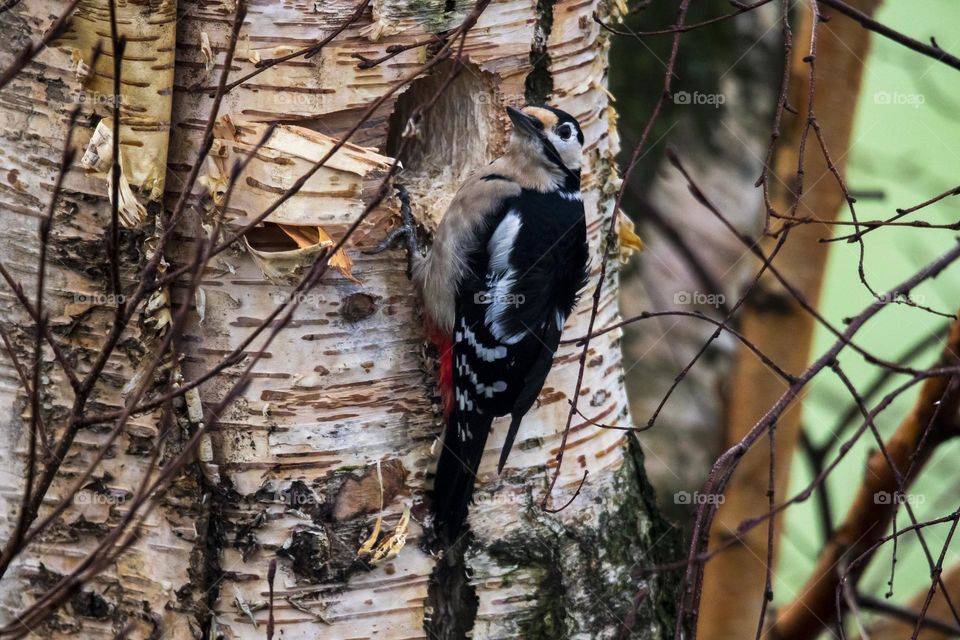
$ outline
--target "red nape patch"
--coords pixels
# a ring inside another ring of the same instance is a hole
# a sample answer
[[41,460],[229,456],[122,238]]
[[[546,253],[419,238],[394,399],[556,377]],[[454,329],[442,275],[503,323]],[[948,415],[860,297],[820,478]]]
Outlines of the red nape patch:
[[436,327],[429,322],[427,328],[427,336],[437,349],[439,357],[439,364],[438,379],[443,407],[444,419],[449,418],[453,405],[454,388],[453,375],[453,343],[452,336]]

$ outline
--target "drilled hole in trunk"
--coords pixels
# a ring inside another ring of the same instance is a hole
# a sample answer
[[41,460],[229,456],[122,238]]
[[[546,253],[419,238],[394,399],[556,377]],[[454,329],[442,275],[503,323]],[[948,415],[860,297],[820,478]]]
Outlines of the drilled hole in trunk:
[[[496,76],[482,71],[475,65],[466,64],[449,86],[444,89],[444,85],[453,69],[453,63],[443,63],[430,75],[415,82],[399,98],[390,120],[386,151],[392,158],[399,155],[405,169],[397,180],[409,188],[417,217],[426,222],[438,221],[461,183],[471,173],[484,166],[498,156],[507,140],[507,130]],[[411,125],[411,117],[420,106],[426,105],[439,94],[435,104],[419,121]],[[419,135],[405,138],[415,129]],[[406,147],[401,155],[401,145],[405,139]]]
[[304,226],[282,225],[270,222],[266,222],[250,230],[246,236],[248,244],[254,249],[261,252],[278,252],[294,250],[308,246],[314,246],[320,242],[320,236],[318,228],[314,226]]

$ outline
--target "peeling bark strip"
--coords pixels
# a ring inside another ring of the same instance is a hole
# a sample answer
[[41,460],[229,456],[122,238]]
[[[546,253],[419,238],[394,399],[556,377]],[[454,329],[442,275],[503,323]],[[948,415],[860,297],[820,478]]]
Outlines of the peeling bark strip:
[[[15,565],[14,578],[0,586],[0,617],[4,623],[55,584],[118,523],[126,500],[148,472],[163,427],[171,427],[159,459],[171,458],[190,434],[198,436],[197,466],[176,479],[125,556],[78,591],[37,634],[43,637],[261,638],[268,622],[281,638],[443,637],[614,637],[629,618],[636,636],[662,638],[670,626],[667,584],[637,585],[629,570],[640,556],[666,561],[670,531],[656,516],[638,449],[622,432],[575,423],[554,498],[564,502],[590,476],[571,508],[553,516],[539,510],[578,371],[578,347],[562,347],[537,409],[527,417],[508,470],[497,477],[493,452],[481,467],[470,540],[440,560],[426,551],[423,523],[439,419],[416,301],[400,255],[363,256],[357,249],[380,237],[396,211],[388,199],[347,239],[317,287],[302,295],[297,313],[258,363],[251,380],[208,433],[196,432],[248,363],[237,362],[165,411],[148,412],[131,419],[90,482],[75,502]],[[368,12],[347,0],[294,3],[251,0],[232,62],[226,62],[236,1],[117,2],[118,27],[127,44],[115,97],[108,0],[83,0],[69,32],[0,94],[0,170],[14,178],[0,189],[4,237],[33,237],[34,217],[49,190],[66,112],[81,102],[85,126],[78,138],[85,162],[69,174],[55,224],[46,308],[79,369],[96,360],[114,305],[100,302],[112,273],[102,258],[113,187],[121,199],[121,290],[135,287],[139,264],[154,251],[162,206],[173,208],[194,165],[214,99],[208,92],[225,68],[236,85],[225,98],[213,129],[213,142],[167,258],[176,269],[192,258],[198,240],[220,233],[219,240],[259,216],[334,148],[370,106],[436,53],[438,36],[465,23],[472,1],[371,0]],[[135,319],[95,391],[93,411],[121,409],[129,390],[144,382],[158,395],[180,371],[187,382],[218,365],[292,293],[291,284],[346,235],[399,153],[418,217],[430,229],[465,176],[497,155],[509,133],[503,106],[544,98],[578,117],[587,140],[583,187],[592,247],[597,251],[618,183],[614,161],[619,145],[605,94],[607,38],[589,16],[610,11],[601,0],[505,0],[489,4],[452,49],[458,56],[383,102],[342,147],[258,227],[210,261],[195,292],[179,282],[147,306],[156,317]],[[628,424],[616,333],[592,341],[580,405],[598,421]],[[51,494],[64,493],[108,438],[109,425],[80,431]],[[49,24],[50,3],[40,0],[9,10],[0,26],[5,41],[21,42]],[[176,344],[183,361],[167,361],[155,377],[142,370],[172,315],[189,311],[191,322]],[[69,388],[57,366],[44,364],[44,423],[56,426],[69,410]],[[28,439],[21,418],[1,424],[3,469],[22,469]],[[9,241],[0,250],[20,279],[30,279],[34,248]],[[0,476],[5,531],[24,482],[19,475]],[[616,278],[611,269],[600,308],[600,325],[616,322]],[[24,409],[9,361],[2,359],[3,398]],[[28,355],[29,323],[11,315],[1,319],[27,326],[15,343]],[[583,334],[590,309],[581,307],[567,331]],[[311,55],[260,66],[326,39]],[[652,594],[631,617],[638,586]],[[115,157],[122,168],[112,189],[106,178]],[[490,450],[502,445],[503,426],[495,427]],[[245,346],[248,356],[265,344],[262,337]],[[110,119],[119,103],[118,135]]]
[[[176,2],[168,0],[143,4],[139,2],[117,3],[118,31],[126,40],[121,73],[121,95],[113,95],[113,54],[108,36],[110,29],[108,3],[98,0],[83,0],[78,6],[70,31],[57,44],[69,49],[79,85],[72,97],[79,103],[88,103],[95,115],[111,120],[114,106],[119,101],[121,117],[120,129],[122,179],[141,194],[146,201],[159,201],[163,194],[173,92],[174,57],[176,45]],[[125,225],[129,228],[141,224],[146,213],[140,205],[137,219]],[[138,205],[128,193],[123,209],[137,209]],[[105,181],[109,160],[101,158],[104,163],[100,170]],[[99,46],[103,50],[98,57],[95,52]]]
[[[331,233],[339,236],[363,210],[370,193],[384,177],[391,160],[368,149],[348,144],[336,152],[302,188],[297,197],[286,202],[268,217],[263,225],[246,234],[243,239],[247,250],[267,279],[278,284],[296,284],[320,253],[334,244]],[[224,217],[244,225],[251,222],[243,213],[255,214],[265,208],[297,179],[334,149],[337,140],[301,127],[279,126],[255,154],[241,177],[243,188],[237,188]],[[236,126],[228,116],[224,116],[215,131],[214,145],[207,159],[208,171],[199,181],[210,192],[214,206],[223,206],[233,167],[241,164],[267,132],[265,125]],[[330,262],[346,277],[360,285],[352,275],[352,260],[341,249]]]

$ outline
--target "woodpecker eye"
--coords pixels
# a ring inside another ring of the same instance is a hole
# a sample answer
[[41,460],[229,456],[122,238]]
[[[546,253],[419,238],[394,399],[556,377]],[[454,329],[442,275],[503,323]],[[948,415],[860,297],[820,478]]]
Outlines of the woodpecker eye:
[[572,132],[572,128],[569,124],[565,124],[558,128],[557,133],[560,138],[565,141],[571,138]]

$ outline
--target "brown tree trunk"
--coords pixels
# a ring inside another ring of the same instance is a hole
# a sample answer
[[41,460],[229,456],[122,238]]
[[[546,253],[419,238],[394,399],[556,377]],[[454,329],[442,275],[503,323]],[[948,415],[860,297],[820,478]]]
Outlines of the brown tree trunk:
[[[894,433],[886,440],[883,450],[875,450],[868,459],[864,476],[846,515],[821,553],[811,575],[793,600],[780,610],[769,633],[779,640],[800,640],[816,635],[829,622],[836,619],[836,593],[842,579],[855,588],[869,558],[846,571],[842,568],[871,551],[873,546],[886,532],[897,511],[909,509],[909,505],[901,508],[894,498],[919,475],[938,446],[951,439],[960,398],[954,376],[941,376],[927,379],[924,383],[913,409],[907,414]],[[960,355],[960,322],[955,321],[951,326],[937,366],[948,367],[957,363]]]
[[[939,588],[930,603],[925,616],[926,620],[941,623],[941,629],[933,625],[926,625],[917,636],[917,640],[948,640],[956,637],[956,633],[944,630],[942,626],[951,627],[955,625],[950,606]],[[869,626],[868,631],[870,640],[900,640],[911,637],[915,629],[915,621],[906,617],[900,618],[887,614]],[[960,595],[960,567],[955,567],[944,572],[942,579],[947,588],[951,600],[955,603]],[[905,612],[918,615],[928,597],[929,588],[925,587],[915,594],[904,608]]]
[[[794,30],[789,101],[799,112],[784,114],[783,134],[778,143],[771,186],[773,204],[778,213],[833,221],[845,204],[844,194],[832,175],[812,129],[808,132],[802,177],[797,174],[799,142],[808,125],[810,64],[804,59],[809,55],[813,17],[807,4],[802,5],[800,27]],[[744,534],[738,544],[706,563],[698,636],[706,640],[754,637],[758,626],[767,572],[767,528],[761,525]],[[856,23],[822,7],[823,16],[834,18],[817,31],[815,110],[827,147],[841,174],[845,165],[863,68],[869,45],[869,33]],[[807,366],[815,321],[768,271],[762,278],[743,315],[740,331],[784,370],[797,375]],[[764,365],[749,349],[738,347],[726,420],[725,449],[737,443],[784,392],[784,381]],[[711,530],[710,549],[728,541],[742,521],[762,515],[768,510],[769,446],[756,446],[744,456],[731,480]],[[817,241],[828,232],[823,225],[805,224],[792,228],[774,263],[787,281],[813,305],[817,303],[829,246]],[[799,405],[793,405],[776,424],[775,498],[779,502],[787,498],[791,464],[800,427]],[[852,4],[869,14],[878,4],[878,0],[861,0]],[[769,256],[777,241],[767,237],[762,247]]]

